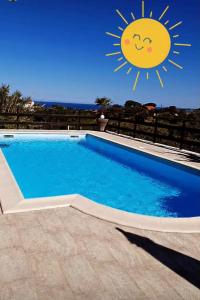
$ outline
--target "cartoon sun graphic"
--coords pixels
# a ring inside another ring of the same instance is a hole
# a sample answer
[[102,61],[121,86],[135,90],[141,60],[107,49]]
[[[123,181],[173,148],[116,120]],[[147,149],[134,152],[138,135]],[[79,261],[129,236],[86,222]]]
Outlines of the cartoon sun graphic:
[[142,0],[142,17],[136,20],[134,15],[131,11],[131,15],[133,20],[130,24],[118,9],[116,11],[126,25],[126,28],[118,27],[122,34],[121,36],[108,32],[106,34],[121,41],[112,45],[115,47],[120,47],[120,50],[112,53],[106,54],[106,56],[119,56],[118,61],[126,60],[114,70],[116,72],[126,66],[128,66],[126,73],[130,74],[134,66],[137,70],[133,86],[133,90],[135,91],[142,70],[146,70],[146,79],[148,80],[150,76],[149,70],[155,67],[155,72],[159,80],[161,87],[164,87],[163,81],[160,74],[160,69],[165,72],[169,71],[165,65],[166,62],[180,69],[184,68],[172,59],[169,58],[170,55],[179,55],[180,53],[177,49],[177,47],[190,47],[191,44],[173,42],[181,36],[173,31],[182,24],[182,21],[176,23],[170,26],[167,25],[171,22],[165,18],[166,14],[170,6],[166,7],[158,19],[158,20],[153,19],[153,12],[151,11],[148,17],[145,17],[145,2]]

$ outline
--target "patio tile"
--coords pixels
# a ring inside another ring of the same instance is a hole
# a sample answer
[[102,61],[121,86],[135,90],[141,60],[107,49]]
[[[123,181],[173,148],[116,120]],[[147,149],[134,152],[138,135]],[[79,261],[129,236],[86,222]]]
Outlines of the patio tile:
[[35,286],[33,284],[33,280],[22,280],[18,281],[12,282],[12,284],[10,284],[12,290],[13,296],[14,297],[10,299],[17,300],[38,300],[38,296],[37,295]]
[[111,291],[112,295],[113,295],[118,299],[122,300],[145,299],[143,291],[139,288],[127,273],[125,269],[123,269],[116,263],[111,262],[113,263],[104,263],[96,264],[95,266],[95,270],[98,275],[103,283],[103,285],[108,292]]
[[4,285],[1,286],[0,284],[0,300],[10,300],[14,298],[12,297],[14,297],[11,289],[10,286],[4,284]]
[[39,212],[35,211],[33,212],[27,212],[29,213],[23,212],[25,213],[8,214],[7,216],[9,224],[13,225],[14,227],[18,229],[22,229],[30,227],[32,228],[32,227],[40,225],[37,217],[38,217],[37,213]]
[[49,231],[56,232],[59,230],[62,230],[64,226],[63,225],[61,220],[59,216],[57,216],[56,211],[57,210],[52,210],[46,209],[48,210],[43,210],[39,212],[38,217],[39,222],[42,227],[45,231]]
[[62,221],[63,228],[73,236],[75,236],[79,238],[82,238],[83,236],[87,236],[91,234],[90,229],[89,231],[88,223],[86,222],[82,222],[84,221],[80,218],[72,216],[69,216],[67,219],[63,217],[60,217],[61,223]]
[[78,256],[74,256],[67,260],[63,261],[62,268],[65,274],[65,276],[71,288],[74,293],[80,295],[78,294],[91,295],[89,296],[94,295],[98,291],[104,291],[104,289],[98,277],[98,275],[93,269],[88,260],[82,255],[76,255]]
[[[183,299],[200,300],[200,290],[153,257],[146,251],[129,242],[126,237],[116,230],[116,225],[99,220],[71,208],[60,208],[49,210],[4,216],[0,214],[0,300],[102,300],[146,300],[150,299],[175,300]],[[126,231],[152,239],[154,242],[183,253],[200,260],[200,234],[185,234],[153,232],[131,228],[122,228]]]
[[9,225],[9,220],[8,215],[3,215],[1,211],[0,212],[0,226],[5,225]]
[[106,292],[100,292],[96,291],[98,292],[94,295],[95,294],[88,295],[90,294],[86,295],[80,294],[81,295],[76,295],[75,300],[118,300],[115,297],[110,294]]
[[66,280],[62,271],[59,263],[55,256],[49,253],[33,253],[35,254],[30,254],[28,257],[29,263],[35,283],[36,285],[41,284],[46,287],[50,287],[63,286],[66,284]]
[[49,242],[51,248],[55,255],[58,259],[62,259],[75,255],[80,254],[85,252],[84,244],[75,238],[77,237],[73,237],[65,230],[54,232],[48,232],[46,236]]
[[21,248],[8,248],[4,249],[0,249],[0,279],[1,283],[8,283],[17,280],[25,278],[31,277],[31,274],[28,262],[25,255],[24,250]]
[[93,260],[99,262],[106,262],[115,261],[115,259],[110,250],[110,244],[105,239],[104,241],[100,240],[95,236],[91,237],[86,237],[84,240],[85,247],[87,248],[87,252],[85,252],[86,256],[89,258],[87,259]]
[[75,298],[75,297],[70,288],[66,283],[64,286],[56,286],[52,287],[48,286],[48,288],[38,284],[37,287],[37,292],[38,300],[74,300]]
[[31,253],[46,252],[51,251],[50,242],[45,233],[41,227],[42,226],[37,226],[35,227],[29,227],[22,230],[19,230],[20,237],[22,242],[22,245],[26,253]]
[[14,226],[5,224],[1,224],[0,227],[0,249],[2,249],[12,247],[20,246],[21,244],[21,243],[18,232],[17,231]]

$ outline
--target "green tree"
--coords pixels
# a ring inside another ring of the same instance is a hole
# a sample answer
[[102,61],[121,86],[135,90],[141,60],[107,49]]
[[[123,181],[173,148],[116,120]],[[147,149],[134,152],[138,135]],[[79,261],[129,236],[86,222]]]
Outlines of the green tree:
[[10,89],[9,85],[2,85],[0,88],[0,112],[9,113],[16,113],[18,109],[21,110],[27,109],[26,108],[25,103],[26,105],[27,101],[32,101],[30,97],[22,97],[22,95],[20,91],[16,91],[10,95]]
[[5,112],[6,110],[6,106],[8,105],[9,99],[9,95],[10,89],[9,85],[2,85],[0,88],[0,110],[1,112]]
[[104,97],[102,98],[97,98],[95,101],[96,104],[98,105],[106,108],[110,106],[112,103],[111,99],[107,98],[108,97]]
[[129,101],[126,101],[124,106],[126,109],[130,109],[142,106],[142,104],[136,101],[131,100],[127,100]]

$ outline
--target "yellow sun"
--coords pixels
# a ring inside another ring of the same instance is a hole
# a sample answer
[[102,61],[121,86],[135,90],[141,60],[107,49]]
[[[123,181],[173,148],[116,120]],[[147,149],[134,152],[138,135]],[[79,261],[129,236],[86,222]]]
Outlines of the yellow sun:
[[170,51],[171,45],[171,41],[169,33],[163,25],[157,21],[150,19],[140,19],[136,21],[131,23],[124,31],[121,40],[121,48],[125,58],[132,64],[137,67],[142,68],[152,68],[157,66],[163,62],[167,57]]
[[[157,20],[152,18],[153,14],[152,10],[149,15],[145,19],[145,4],[142,0],[142,18],[136,19],[133,13],[131,13],[132,19],[133,19],[130,24],[118,9],[116,11],[126,25],[126,28],[118,27],[122,34],[121,36],[108,32],[106,34],[115,38],[120,39],[120,43],[114,43],[113,46],[117,47],[121,47],[120,51],[107,54],[105,55],[108,56],[123,55],[118,58],[118,61],[125,61],[115,69],[115,72],[130,64],[132,65],[128,67],[126,74],[130,74],[134,66],[137,71],[133,87],[135,91],[141,71],[141,69],[151,69],[159,66],[165,62],[171,64],[180,69],[184,68],[173,60],[168,58],[170,54],[179,56],[180,52],[176,50],[176,47],[184,46],[188,47],[192,45],[190,44],[172,42],[173,40],[179,38],[178,34],[174,35],[170,33],[182,23],[182,21],[168,27],[166,26],[171,22],[164,19],[169,7],[168,5]],[[156,69],[155,72],[159,80],[162,88],[164,85],[160,74],[160,70]],[[163,71],[167,72],[167,67],[163,64],[161,67]],[[146,78],[149,79],[150,72],[146,72]]]

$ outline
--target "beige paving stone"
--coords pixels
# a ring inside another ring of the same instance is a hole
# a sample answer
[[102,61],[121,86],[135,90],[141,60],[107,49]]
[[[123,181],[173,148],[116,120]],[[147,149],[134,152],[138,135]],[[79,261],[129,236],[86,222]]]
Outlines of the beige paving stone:
[[75,295],[72,292],[70,288],[66,283],[64,286],[45,287],[41,285],[37,285],[36,290],[37,288],[37,292],[38,300],[73,300],[75,299]]
[[21,245],[21,243],[19,235],[15,227],[9,224],[1,224],[0,227],[0,249],[2,249],[12,247],[16,247]]
[[100,292],[96,291],[98,292],[94,295],[95,294],[88,295],[90,294],[86,295],[80,294],[82,295],[77,295],[75,296],[75,300],[116,300],[116,297],[108,293],[104,292]]
[[168,285],[168,289],[174,289],[181,298],[181,299],[188,300],[200,300],[200,289],[199,289],[187,281],[177,274],[172,271],[168,269],[165,273],[163,271],[161,275],[163,279]]
[[4,225],[8,225],[9,223],[9,219],[8,215],[3,215],[0,209],[0,226]]
[[9,300],[13,299],[14,296],[13,295],[12,290],[9,285],[8,285],[2,284],[4,285],[0,285],[0,300]]
[[57,215],[55,210],[49,209],[47,210],[43,210],[39,212],[38,217],[40,223],[42,227],[45,231],[49,231],[56,232],[59,230],[62,230],[64,226],[63,225],[61,218]]
[[72,256],[71,259],[70,259],[63,261],[62,267],[65,274],[65,276],[72,290],[75,294],[94,295],[98,291],[96,290],[104,292],[104,289],[98,277],[98,275],[93,269],[91,265],[87,259],[82,255],[78,255],[76,256]]
[[73,238],[70,233],[63,229],[61,232],[61,230],[56,232],[48,232],[46,236],[50,245],[51,249],[54,253],[55,255],[58,259],[64,259],[73,255],[75,255],[80,254],[85,252],[84,244],[80,241],[75,238],[76,237]]
[[[75,236],[79,238],[82,238],[83,236],[87,236],[91,234],[90,229],[89,231],[88,223],[85,221],[84,223],[83,220],[80,218],[76,217],[76,218],[73,216],[68,216],[68,218],[62,217],[60,217],[60,219],[62,223],[62,228],[63,228],[73,236]],[[73,225],[73,226],[71,225],[72,223]]]
[[36,210],[35,212],[23,213],[12,214],[8,214],[7,216],[9,223],[13,225],[14,227],[18,229],[22,229],[30,227],[32,227],[40,225],[38,219],[38,215]]
[[28,256],[30,267],[31,268],[33,277],[36,285],[41,284],[45,287],[49,287],[64,286],[66,283],[66,281],[60,265],[58,261],[55,256],[55,255],[48,253],[38,253],[34,254],[31,254]]
[[30,228],[32,227],[25,228],[22,230],[17,230],[20,232],[20,236],[23,248],[24,248],[25,252],[29,253],[38,253],[43,252],[45,253],[49,251],[50,252],[51,251],[50,242],[48,238],[45,233],[41,227],[42,226],[37,226],[35,227]]
[[4,283],[8,283],[17,280],[25,278],[30,278],[31,274],[28,262],[23,249],[21,248],[6,248],[0,250],[0,277],[1,285]]
[[84,240],[85,247],[87,248],[87,252],[85,252],[86,256],[91,260],[91,259],[98,262],[106,262],[115,261],[115,259],[110,250],[110,243],[106,240],[102,241],[100,238],[100,240],[95,236],[89,236],[91,237],[86,237]]
[[15,281],[10,285],[13,293],[13,297],[12,300],[38,300],[38,296],[37,295],[35,286],[33,284],[33,280],[32,280],[28,279],[30,280],[25,280]]
[[95,269],[101,280],[107,292],[112,291],[112,293],[116,298],[117,299],[125,300],[134,299],[144,299],[145,294],[144,296],[143,292],[135,283],[130,277],[125,270],[120,267],[117,263],[101,263],[95,265]]
[[[163,273],[165,273],[164,270],[160,271],[161,270],[149,270],[147,264],[146,268],[142,269],[139,270],[135,276],[135,272],[129,272],[130,275],[132,275],[132,279],[137,281],[136,282],[138,286],[140,286],[141,290],[145,285],[144,291],[146,294],[146,296],[151,298],[152,299],[158,299],[169,300],[167,299],[176,300],[181,299],[180,295],[171,287],[170,290],[167,283],[161,275]],[[138,273],[140,278],[138,281]]]
[[[113,230],[113,225],[112,225],[108,222],[103,222],[102,224],[102,220],[97,219],[93,217],[92,218],[90,222],[88,222],[88,224],[89,230],[91,234],[95,235],[100,239],[109,239],[111,238],[111,234],[115,235],[115,230]],[[90,216],[89,219],[91,218]],[[114,236],[113,237],[114,239]]]
[[[128,241],[122,233],[116,230],[116,225],[91,217],[71,208],[60,208],[51,210],[11,215],[4,219],[4,215],[0,215],[0,300],[73,300],[141,300],[155,299],[168,300],[177,300],[182,299],[200,300],[200,290],[185,279],[174,272],[142,248]],[[123,227],[124,231],[136,234],[142,237],[147,237],[156,243],[200,260],[200,234],[160,233]],[[56,214],[55,225],[53,219]]]

